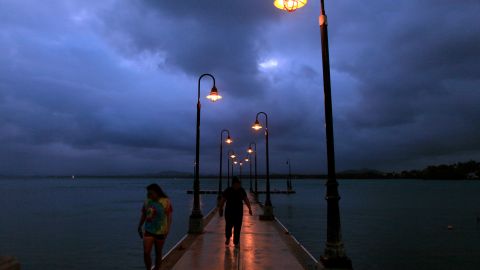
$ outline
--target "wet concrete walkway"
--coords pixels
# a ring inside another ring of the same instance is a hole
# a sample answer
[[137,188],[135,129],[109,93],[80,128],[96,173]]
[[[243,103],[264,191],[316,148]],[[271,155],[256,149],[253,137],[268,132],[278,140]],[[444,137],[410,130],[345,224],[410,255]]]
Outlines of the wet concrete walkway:
[[279,224],[275,221],[260,221],[258,216],[262,213],[261,207],[257,203],[252,203],[253,216],[249,216],[247,206],[244,207],[244,217],[240,245],[238,251],[233,245],[233,237],[229,246],[225,246],[225,239],[224,235],[225,225],[225,221],[223,217],[219,217],[217,213],[208,224],[205,229],[205,233],[199,236],[186,251],[172,269],[179,270],[191,269],[202,270],[212,270],[223,269],[227,270],[240,269],[247,269],[251,270],[256,269],[268,270],[273,269],[277,270],[282,269],[288,270],[305,269],[295,251],[299,246],[293,241],[288,241],[288,234],[279,228]]

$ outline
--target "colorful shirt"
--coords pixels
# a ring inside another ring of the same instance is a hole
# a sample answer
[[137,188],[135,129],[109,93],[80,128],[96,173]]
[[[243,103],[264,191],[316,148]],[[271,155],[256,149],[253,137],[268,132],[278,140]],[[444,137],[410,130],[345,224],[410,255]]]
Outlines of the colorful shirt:
[[169,229],[168,222],[168,216],[172,211],[172,207],[169,198],[161,198],[156,201],[149,199],[146,200],[142,209],[142,213],[146,216],[145,223],[145,231],[157,235],[166,235]]

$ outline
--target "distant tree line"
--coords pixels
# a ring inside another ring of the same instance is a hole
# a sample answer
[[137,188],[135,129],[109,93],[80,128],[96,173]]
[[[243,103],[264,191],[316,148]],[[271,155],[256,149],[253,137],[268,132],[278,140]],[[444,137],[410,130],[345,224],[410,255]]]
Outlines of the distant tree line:
[[453,164],[445,165],[447,164],[435,165],[431,165],[422,170],[403,171],[399,173],[394,173],[394,178],[408,178],[431,179],[450,179],[454,180],[459,179],[480,179],[480,163],[472,160],[467,162],[461,162]]

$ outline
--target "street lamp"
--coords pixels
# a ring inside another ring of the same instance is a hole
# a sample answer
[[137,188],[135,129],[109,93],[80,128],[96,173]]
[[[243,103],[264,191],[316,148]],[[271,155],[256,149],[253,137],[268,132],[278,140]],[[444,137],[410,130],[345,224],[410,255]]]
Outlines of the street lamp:
[[[352,261],[346,256],[341,234],[341,228],[339,202],[340,198],[338,190],[338,183],[336,178],[335,165],[334,140],[331,88],[328,36],[328,23],[325,9],[324,0],[320,0],[320,11],[319,22],[321,35],[322,55],[323,80],[324,88],[325,118],[327,154],[327,173],[328,175],[326,185],[327,215],[327,239],[324,254],[321,258],[323,265],[328,268],[335,268],[352,269]],[[305,5],[307,1],[303,0],[274,0],[275,7],[279,7],[278,2],[282,2],[285,10],[292,11]],[[290,4],[284,2],[297,2]],[[291,10],[287,7],[293,7]]]
[[217,203],[219,204],[222,198],[222,176],[223,170],[222,172],[223,150],[223,145],[224,139],[223,141],[223,136],[226,132],[227,136],[226,140],[225,138],[225,143],[230,144],[233,142],[233,141],[230,136],[230,132],[228,129],[224,129],[221,131],[220,138],[220,153],[219,168],[220,166],[219,173],[219,179],[218,190]]
[[[233,176],[233,161],[236,157],[235,152],[233,150],[229,150],[227,154],[228,156],[227,168],[228,172],[227,179],[227,187],[230,187],[230,168],[232,168],[231,172],[232,178]],[[230,166],[230,160],[232,160],[232,166]]]
[[193,183],[194,196],[192,212],[190,216],[189,225],[189,233],[194,234],[202,233],[204,228],[203,219],[203,215],[200,208],[200,189],[199,172],[200,140],[200,112],[201,108],[200,97],[200,93],[201,79],[206,76],[210,77],[213,81],[213,86],[209,94],[206,98],[214,102],[215,102],[222,98],[219,94],[216,85],[214,76],[210,74],[202,74],[198,80],[198,91],[197,104],[196,127],[196,147],[195,164],[194,185]]
[[272,220],[274,219],[273,208],[271,201],[270,190],[270,185],[269,162],[269,147],[268,140],[269,136],[268,125],[268,115],[264,112],[260,112],[258,113],[257,113],[255,122],[252,126],[252,129],[258,131],[263,128],[258,119],[259,115],[264,115],[265,119],[265,132],[266,154],[266,198],[265,203],[263,208],[264,212],[260,217],[260,219],[265,220]]
[[308,0],[275,0],[274,3],[275,7],[290,12],[292,12],[299,8],[300,8],[307,4]]
[[[255,188],[254,191],[255,195],[258,195],[258,184],[257,167],[257,151],[256,144],[255,142],[251,142],[247,150],[247,153],[251,155],[252,154],[254,154],[255,159],[254,163],[255,162],[254,172],[255,186],[254,184]],[[252,149],[252,144],[255,147],[253,148]]]

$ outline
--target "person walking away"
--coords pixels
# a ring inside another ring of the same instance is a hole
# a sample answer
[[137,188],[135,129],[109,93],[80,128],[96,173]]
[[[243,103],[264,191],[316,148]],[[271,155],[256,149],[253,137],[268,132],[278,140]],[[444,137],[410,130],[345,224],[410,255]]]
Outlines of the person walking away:
[[[172,213],[173,211],[171,203],[167,195],[166,195],[158,184],[152,184],[146,187],[147,193],[147,197],[142,208],[140,221],[138,227],[138,233],[143,240],[144,254],[144,262],[147,270],[160,270],[162,259],[162,249],[170,228],[172,221]],[[152,263],[151,252],[154,245],[156,256],[155,265],[152,269]]]
[[225,228],[225,233],[226,241],[225,243],[228,247],[232,234],[232,227],[234,232],[233,242],[236,248],[239,248],[240,234],[242,225],[243,217],[243,203],[245,203],[249,210],[249,214],[252,215],[252,211],[250,203],[246,193],[242,186],[240,181],[238,177],[233,177],[232,182],[232,186],[226,189],[223,193],[222,199],[220,203],[219,210],[219,215],[222,216],[223,214],[223,208],[226,203],[225,214],[225,219],[226,223]]

